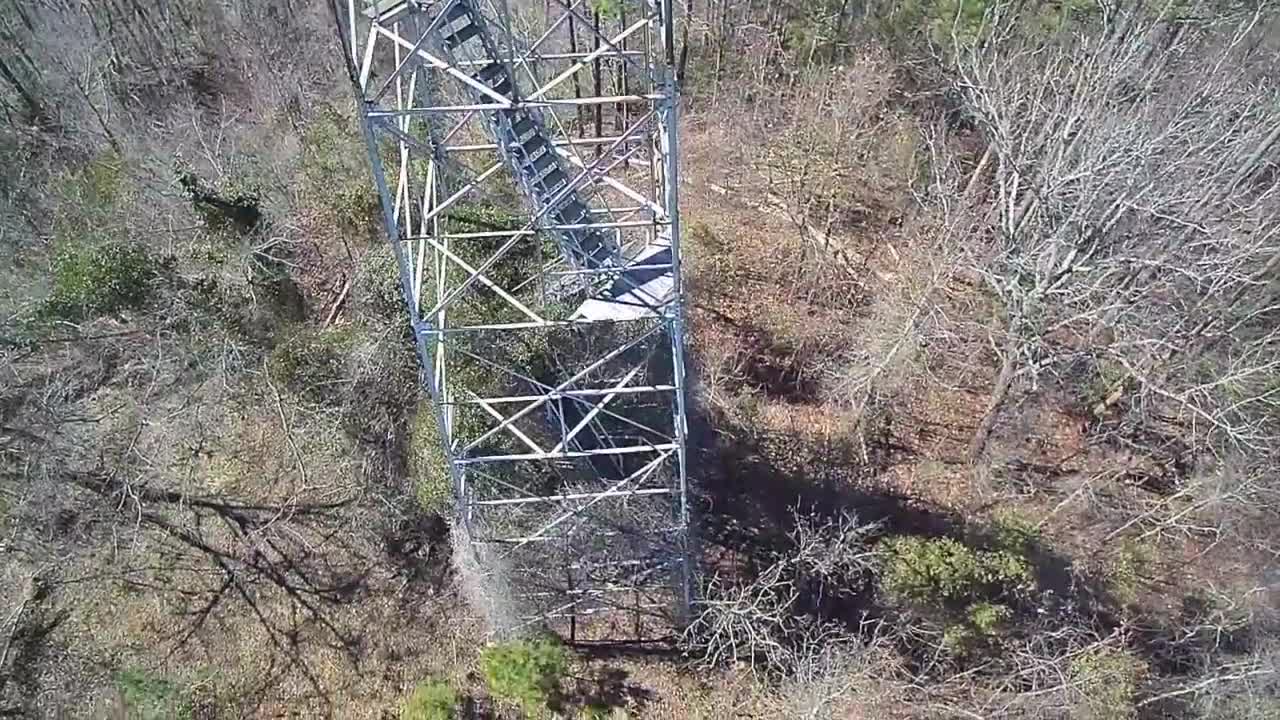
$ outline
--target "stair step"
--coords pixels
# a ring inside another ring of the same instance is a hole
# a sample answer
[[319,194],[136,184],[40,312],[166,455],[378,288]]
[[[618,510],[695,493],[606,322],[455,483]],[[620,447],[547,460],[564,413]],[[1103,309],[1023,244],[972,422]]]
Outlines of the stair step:
[[545,149],[547,142],[541,135],[535,135],[519,144],[522,152],[525,157],[532,157],[536,155],[535,151],[540,148]]
[[544,194],[548,196],[553,196],[561,190],[568,184],[569,180],[568,176],[558,168],[546,176],[539,184]]
[[539,160],[546,160],[545,164],[540,168],[535,169],[528,175],[530,183],[536,185],[540,184],[549,176],[559,168],[554,162],[549,153]]
[[559,224],[568,225],[581,224],[586,218],[588,213],[586,207],[575,198],[566,203],[559,211],[555,213],[555,217]]
[[523,165],[529,165],[543,158],[552,155],[549,151],[550,147],[541,136],[533,136],[536,138],[544,141],[533,145],[531,149],[527,149],[530,143],[521,146],[521,152],[516,158],[517,162]]
[[[576,249],[580,255],[586,258],[595,259],[600,254],[600,250],[605,247],[604,242],[595,231],[575,231],[575,238],[577,245]],[[595,263],[583,263],[592,267]]]
[[410,3],[405,0],[381,0],[368,7],[362,12],[364,16],[385,25],[391,24],[398,20],[402,15],[411,11]]
[[555,156],[549,152],[545,152],[531,161],[526,167],[530,168],[535,173],[542,173],[555,164]]
[[483,67],[473,78],[487,85],[489,85],[496,78],[504,74],[505,70],[503,65],[499,63],[492,63]]
[[437,30],[442,36],[446,36],[474,22],[473,18],[469,11],[470,9],[464,6],[454,6],[440,20],[438,24]]
[[532,119],[526,116],[512,124],[512,132],[517,142],[522,142],[526,140],[526,135],[531,132],[536,131],[536,126]]
[[476,24],[468,24],[451,34],[444,36],[444,44],[451,49],[455,48],[478,35],[480,31]]
[[471,8],[464,3],[456,3],[445,13],[444,23],[451,23],[462,17],[470,16]]

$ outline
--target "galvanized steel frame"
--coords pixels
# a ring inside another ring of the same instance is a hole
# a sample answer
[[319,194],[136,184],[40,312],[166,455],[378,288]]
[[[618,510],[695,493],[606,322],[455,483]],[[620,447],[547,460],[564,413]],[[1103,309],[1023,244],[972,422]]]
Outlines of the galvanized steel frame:
[[[652,616],[679,623],[688,611],[692,590],[678,178],[676,55],[672,0],[618,0],[618,16],[603,19],[592,0],[381,0],[332,0],[382,210],[450,476],[456,505],[456,527],[494,583],[506,583],[515,597],[520,622],[553,624],[618,612]],[[498,125],[529,117],[573,179],[561,193],[588,195],[589,213],[576,223],[557,222],[553,203],[541,208],[528,183],[536,178]],[[499,180],[505,172],[525,188],[521,228],[460,230],[449,214]],[[615,339],[583,355],[555,351],[553,380],[507,364],[486,350],[529,341],[530,336]],[[583,237],[609,238],[621,248],[601,264],[582,265],[563,253],[540,257],[535,269],[515,282],[497,272],[517,252]],[[506,533],[485,512],[543,510],[535,526]],[[520,387],[519,393],[470,386],[457,367],[481,368]],[[461,308],[481,294],[498,309],[493,317],[463,318]],[[459,415],[479,408],[478,417],[490,423],[466,438]],[[635,398],[666,402],[666,414],[622,405]],[[573,476],[574,485],[548,486],[547,474]],[[551,447],[545,435],[558,418],[559,438]],[[554,551],[527,551],[547,543],[564,551],[553,564]],[[606,109],[615,127],[599,133]],[[595,115],[594,127],[581,122],[583,111]],[[526,469],[542,479],[525,483]]]

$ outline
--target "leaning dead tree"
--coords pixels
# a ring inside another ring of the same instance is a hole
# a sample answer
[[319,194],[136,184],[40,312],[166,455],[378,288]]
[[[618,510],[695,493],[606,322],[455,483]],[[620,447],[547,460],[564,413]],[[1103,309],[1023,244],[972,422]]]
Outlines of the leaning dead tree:
[[1002,337],[992,338],[1002,363],[991,412],[973,440],[971,454],[980,455],[1003,399],[1013,385],[1063,376],[1071,368],[1115,368],[1092,408],[1098,416],[1127,407],[1146,424],[1162,424],[1194,446],[1228,448],[1268,458],[1273,452],[1280,399],[1280,298],[1275,281],[1280,265],[1280,71],[1273,38],[1280,26],[1276,11],[1267,5],[1231,12],[1198,5],[1185,13],[1169,6],[1082,20],[1047,40],[1031,36],[1007,7],[990,15],[983,40],[956,53],[963,102],[989,144],[987,188],[991,230],[971,261],[1005,309]]

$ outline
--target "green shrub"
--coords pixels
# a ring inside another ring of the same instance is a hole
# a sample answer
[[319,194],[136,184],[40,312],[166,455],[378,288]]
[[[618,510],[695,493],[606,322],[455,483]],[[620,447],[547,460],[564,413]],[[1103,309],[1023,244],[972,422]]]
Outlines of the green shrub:
[[64,200],[73,199],[85,209],[110,210],[122,200],[128,188],[125,182],[128,176],[126,162],[113,150],[109,149],[100,153],[84,166],[69,176],[65,176],[60,188]]
[[723,239],[716,235],[714,231],[705,223],[697,221],[690,224],[686,233],[691,245],[703,249],[707,252],[719,252],[724,250],[725,246]]
[[588,704],[579,711],[577,717],[581,720],[625,720],[630,717],[626,710],[622,708],[614,708],[602,703]]
[[[882,38],[891,44],[915,44],[926,39],[947,53],[963,50],[982,42],[992,28],[988,14],[996,4],[990,0],[898,0],[890,13],[882,13],[870,20]],[[1053,3],[1037,3],[1018,8],[1011,17],[1008,9],[1002,9],[1003,23],[1015,23],[1018,33],[1026,37],[1043,40],[1098,15],[1100,6],[1095,0],[1063,0]]]
[[459,202],[443,214],[450,225],[449,230],[459,232],[494,231],[513,231],[521,228],[526,224],[523,218],[494,205],[477,203]]
[[1010,617],[1011,611],[1007,606],[985,602],[980,602],[969,606],[967,610],[967,616],[969,624],[976,632],[984,636],[994,635],[998,632],[1002,623]]
[[403,706],[400,714],[401,720],[452,720],[457,717],[457,710],[460,698],[456,690],[446,682],[432,679],[419,683]]
[[186,720],[192,717],[193,711],[191,701],[174,683],[139,669],[128,669],[118,673],[115,680],[125,711],[125,716],[131,720]]
[[[397,262],[389,244],[384,243],[369,249],[361,259],[357,276],[353,286],[353,298],[356,311],[367,319],[378,321],[390,321],[408,326],[408,315]],[[431,295],[423,302],[428,305],[434,304],[435,295]]]
[[948,625],[944,630],[942,640],[942,648],[952,656],[962,656],[968,653],[973,645],[974,633],[970,627],[962,623]]
[[635,8],[628,8],[628,0],[591,0],[590,4],[593,11],[598,12],[603,19],[616,20],[620,18],[625,10],[630,9],[634,14]]
[[274,348],[267,362],[267,371],[273,382],[306,399],[323,404],[339,404],[343,398],[347,380],[348,357],[355,340],[352,330],[342,328],[323,330],[299,330]]
[[564,647],[554,638],[545,637],[507,642],[490,646],[483,651],[480,658],[482,673],[489,691],[497,698],[518,705],[528,715],[541,715],[556,698],[561,680],[567,668],[568,658]]
[[984,644],[989,644],[998,638],[1005,622],[1012,616],[1012,610],[1004,605],[987,602],[980,602],[969,605],[966,609],[963,622],[951,624],[944,629],[943,646],[954,655],[962,655]]
[[977,550],[950,538],[924,538],[908,536],[886,538],[883,544],[882,588],[891,595],[907,601],[928,605],[938,605],[1012,593],[1028,588],[1034,583],[1032,569],[1024,556],[1007,550]]
[[[484,276],[499,287],[535,305],[540,301],[540,291],[527,281],[541,271],[541,265],[546,259],[560,253],[552,239],[542,236],[524,236],[486,268]],[[448,323],[453,326],[519,321],[529,319],[484,283],[476,282],[454,298],[448,310]],[[525,224],[523,219],[491,204],[465,203],[451,207],[443,216],[442,230],[452,233],[500,232],[521,229]],[[434,300],[442,289],[445,295],[453,293],[466,282],[470,274],[457,263],[449,262],[442,278],[430,270],[424,274],[421,291],[424,302],[424,312],[435,304]],[[477,268],[489,262],[496,251],[506,244],[509,237],[470,238],[464,242],[454,242],[450,250],[465,262]]]
[[368,162],[360,133],[352,118],[328,107],[307,124],[302,135],[302,169],[304,185],[304,198],[330,214],[342,225],[350,229],[373,229],[380,216],[379,199],[367,166]]
[[1120,364],[1104,360],[1099,360],[1085,377],[1080,390],[1080,402],[1094,414],[1105,412],[1106,408],[1104,404],[1112,392],[1128,383],[1129,372]]
[[98,154],[85,164],[54,179],[50,186],[56,201],[53,228],[55,235],[61,244],[84,244],[86,237],[104,239],[114,234],[127,214],[134,195],[134,187],[127,163],[114,151],[108,150]]
[[[513,288],[537,271],[544,259],[539,255],[550,256],[560,253],[558,246],[544,238],[536,237],[523,240],[508,250],[486,270],[486,277],[505,289]],[[525,224],[524,219],[492,204],[461,203],[445,212],[444,231],[460,233],[513,231],[521,229]],[[504,237],[474,239],[464,243],[455,242],[451,249],[470,264],[477,267],[486,262],[509,239]],[[479,295],[474,299],[485,306],[475,310],[486,314],[479,317],[487,319],[506,302],[483,286],[476,286],[468,295]],[[459,268],[456,279],[449,280],[453,288],[468,275]]]
[[452,479],[439,433],[437,419],[430,400],[419,403],[411,428],[410,443],[410,468],[419,505],[425,512],[443,515],[449,515],[452,499]]
[[928,5],[927,14],[930,40],[939,45],[949,47],[954,39],[962,46],[968,46],[977,42],[983,29],[985,17],[989,4],[988,0],[934,0]]
[[1144,669],[1142,662],[1126,652],[1117,649],[1101,648],[1085,652],[1072,659],[1069,669],[1070,686],[1074,688],[1077,694],[1071,717],[1083,720],[1126,720],[1136,715],[1135,701]]
[[1122,605],[1130,605],[1136,602],[1143,583],[1143,577],[1148,573],[1155,553],[1149,544],[1125,541],[1118,550],[1105,564],[1103,570],[1108,590],[1114,600]]
[[125,310],[142,307],[151,296],[155,281],[162,265],[142,247],[131,243],[110,243],[93,246],[63,245],[53,260],[52,291],[45,305],[45,312],[54,317],[73,320],[106,315],[115,315]]
[[993,526],[994,544],[996,548],[1014,553],[1025,554],[1031,551],[1040,540],[1040,533],[1035,522],[1029,518],[1015,511],[998,511],[994,519]]
[[1099,16],[1102,6],[1097,0],[1062,0],[1057,3],[1043,3],[1032,9],[1024,23],[1025,32],[1031,37],[1046,38],[1072,26]]
[[257,183],[238,174],[227,176],[212,184],[204,183],[191,169],[183,166],[179,160],[176,176],[185,196],[192,202],[192,207],[201,218],[206,228],[217,234],[224,235],[231,231],[247,234],[257,227],[262,218],[261,201],[261,189]]

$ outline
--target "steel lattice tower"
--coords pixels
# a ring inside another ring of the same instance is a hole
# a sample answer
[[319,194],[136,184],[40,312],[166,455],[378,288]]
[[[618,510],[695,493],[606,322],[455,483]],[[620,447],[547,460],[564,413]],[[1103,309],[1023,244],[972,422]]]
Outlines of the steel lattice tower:
[[651,636],[679,619],[690,603],[691,582],[677,176],[675,57],[672,0],[334,0],[335,14],[358,100],[362,127],[439,431],[443,457],[453,484],[458,528],[494,593],[509,593],[516,623],[545,622],[585,637]]

